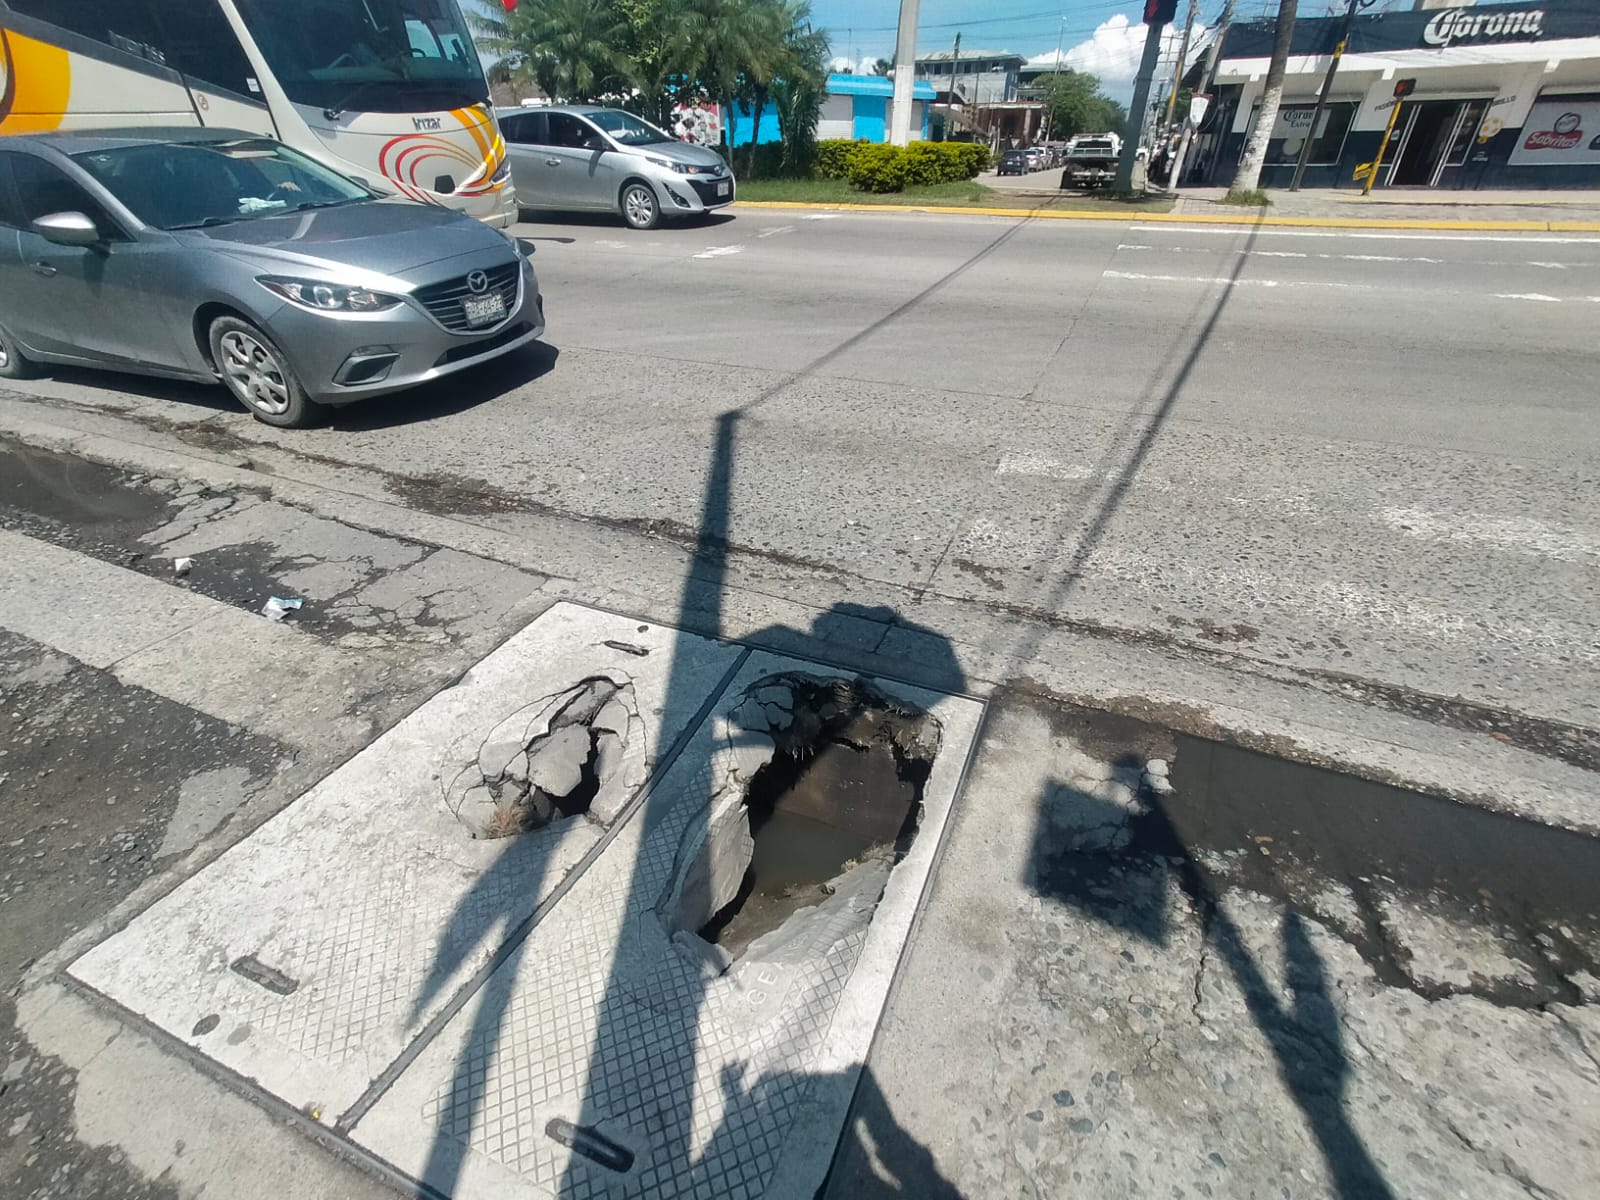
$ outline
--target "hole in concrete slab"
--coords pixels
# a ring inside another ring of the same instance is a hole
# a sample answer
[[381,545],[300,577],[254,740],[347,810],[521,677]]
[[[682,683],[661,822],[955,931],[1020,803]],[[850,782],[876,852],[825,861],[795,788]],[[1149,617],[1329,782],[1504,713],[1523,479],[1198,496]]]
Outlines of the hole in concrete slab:
[[613,796],[600,812],[596,803],[606,785],[621,778],[631,740],[641,729],[632,683],[593,676],[552,697],[500,724],[481,745],[477,761],[460,775],[451,790],[450,808],[476,838],[502,838],[540,829],[560,819],[590,814],[609,821],[627,796]]
[[[682,879],[674,915],[676,927],[720,948],[715,957],[727,961],[742,955],[756,940],[779,929],[796,911],[825,903],[850,875],[857,890],[877,885],[877,892],[862,900],[870,916],[890,867],[909,849],[920,821],[923,791],[941,742],[936,719],[897,702],[864,681],[792,675],[766,677],[746,691],[734,715],[736,771],[745,782],[741,799],[714,812],[705,841]],[[881,864],[881,872],[859,871],[866,864]]]

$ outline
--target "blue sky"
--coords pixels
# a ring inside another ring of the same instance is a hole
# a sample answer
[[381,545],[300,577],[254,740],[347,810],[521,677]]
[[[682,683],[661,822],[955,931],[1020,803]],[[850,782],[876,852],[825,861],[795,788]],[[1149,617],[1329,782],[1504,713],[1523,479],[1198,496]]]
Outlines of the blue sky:
[[[1091,38],[1099,25],[1115,14],[1123,14],[1135,25],[1141,20],[1142,3],[1119,3],[1112,0],[980,0],[922,0],[919,24],[919,52],[948,48],[959,28],[965,48],[1010,49],[1029,56],[1052,52],[1065,17],[1066,34],[1063,49]],[[867,58],[892,56],[900,0],[812,0],[813,18],[833,34],[833,53],[839,57]],[[1217,5],[1202,3],[1202,11]]]

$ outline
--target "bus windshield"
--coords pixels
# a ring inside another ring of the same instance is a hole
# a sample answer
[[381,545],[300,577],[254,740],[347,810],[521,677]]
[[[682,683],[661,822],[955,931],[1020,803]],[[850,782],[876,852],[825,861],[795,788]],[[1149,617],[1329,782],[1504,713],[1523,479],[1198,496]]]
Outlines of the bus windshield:
[[470,33],[455,0],[236,0],[241,15],[271,69],[291,101],[335,111],[412,112],[482,103],[489,99],[486,84]]

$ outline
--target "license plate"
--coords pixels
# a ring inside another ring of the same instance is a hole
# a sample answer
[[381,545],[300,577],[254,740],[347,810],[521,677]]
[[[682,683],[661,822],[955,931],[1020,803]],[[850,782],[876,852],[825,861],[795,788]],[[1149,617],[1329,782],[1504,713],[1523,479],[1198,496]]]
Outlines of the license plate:
[[480,296],[468,296],[463,299],[464,312],[469,327],[479,327],[492,324],[505,318],[506,310],[503,296],[497,293]]
[[730,194],[731,186],[730,182],[720,182],[717,186],[717,190],[716,194],[719,196],[726,196]]

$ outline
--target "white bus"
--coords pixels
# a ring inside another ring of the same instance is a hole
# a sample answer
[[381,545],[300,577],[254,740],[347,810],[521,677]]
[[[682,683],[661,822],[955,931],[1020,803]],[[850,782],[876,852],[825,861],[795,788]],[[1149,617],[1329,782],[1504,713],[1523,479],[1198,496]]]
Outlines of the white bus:
[[212,124],[273,136],[384,192],[457,208],[500,228],[516,220],[516,200],[485,76],[457,0],[0,0],[0,134],[138,125]]

